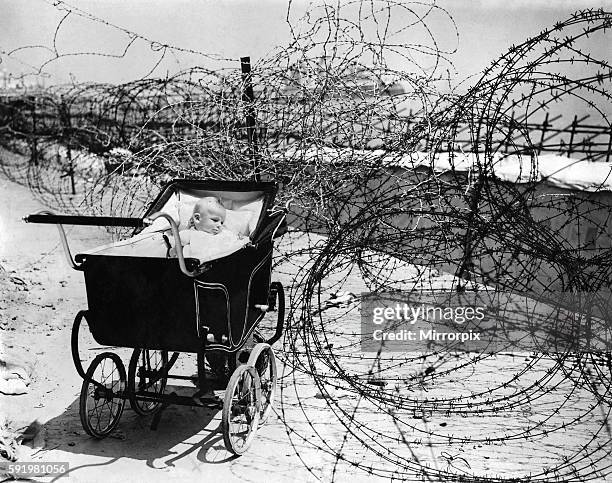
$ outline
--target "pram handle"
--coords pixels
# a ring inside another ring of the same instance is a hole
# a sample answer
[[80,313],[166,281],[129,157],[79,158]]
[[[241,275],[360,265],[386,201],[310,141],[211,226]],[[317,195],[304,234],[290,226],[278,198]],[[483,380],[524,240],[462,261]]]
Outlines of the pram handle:
[[121,226],[139,228],[145,226],[144,220],[140,218],[112,217],[104,216],[59,215],[57,215],[50,211],[42,211],[40,212],[23,217],[23,220],[28,223],[51,224],[85,225],[90,226]]
[[143,219],[144,225],[150,225],[157,219],[161,217],[165,218],[169,222],[171,230],[175,240],[175,248],[180,268],[183,273],[189,277],[194,277],[202,272],[197,270],[192,271],[188,270],[186,265],[179,233],[178,227],[174,219],[166,213],[162,212],[157,212]]
[[139,228],[152,224],[155,219],[163,217],[169,222],[176,244],[181,249],[176,249],[179,265],[182,272],[189,277],[194,277],[200,273],[198,270],[192,271],[188,270],[184,258],[177,225],[172,217],[165,213],[158,212],[146,218],[137,218],[94,216],[66,215],[58,215],[48,210],[44,210],[39,212],[25,216],[23,220],[28,223],[57,224],[61,242],[68,262],[71,267],[76,270],[82,270],[81,264],[77,264],[71,253],[63,224],[98,226],[122,226]]
[[72,268],[76,270],[81,270],[81,265],[76,263],[71,254],[65,231],[61,223],[64,222],[68,218],[80,218],[75,216],[59,216],[48,210],[44,210],[39,212],[22,217],[26,223],[43,223],[56,224],[59,232],[60,238],[67,261]]
[[116,226],[139,227],[145,226],[143,218],[128,218],[116,217],[94,216],[68,215],[57,215],[48,209],[22,217],[26,223],[50,224],[56,224],[59,232],[60,238],[66,258],[70,266],[76,270],[82,270],[81,265],[77,263],[72,256],[63,224],[97,226]]

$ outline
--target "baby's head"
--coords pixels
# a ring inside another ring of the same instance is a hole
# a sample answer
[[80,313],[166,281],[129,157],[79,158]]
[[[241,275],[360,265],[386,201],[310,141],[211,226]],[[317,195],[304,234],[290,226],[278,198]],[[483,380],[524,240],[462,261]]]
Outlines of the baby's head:
[[197,230],[212,234],[217,234],[221,231],[226,215],[226,210],[217,197],[204,197],[196,202],[191,219],[191,225]]

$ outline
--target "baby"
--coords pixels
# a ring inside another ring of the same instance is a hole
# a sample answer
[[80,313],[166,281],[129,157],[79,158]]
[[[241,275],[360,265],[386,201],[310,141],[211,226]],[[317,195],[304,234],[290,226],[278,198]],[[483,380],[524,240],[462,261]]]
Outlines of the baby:
[[194,207],[192,215],[189,221],[188,229],[184,230],[179,233],[183,250],[184,257],[189,257],[196,258],[203,262],[211,259],[229,246],[236,244],[240,239],[236,234],[224,227],[224,223],[226,216],[226,210],[219,199],[215,197],[204,197],[197,201]]
[[[189,223],[189,227],[197,231],[215,235],[221,233],[226,216],[226,210],[219,199],[215,197],[203,197],[195,203],[192,215]],[[188,232],[186,229],[183,233]]]

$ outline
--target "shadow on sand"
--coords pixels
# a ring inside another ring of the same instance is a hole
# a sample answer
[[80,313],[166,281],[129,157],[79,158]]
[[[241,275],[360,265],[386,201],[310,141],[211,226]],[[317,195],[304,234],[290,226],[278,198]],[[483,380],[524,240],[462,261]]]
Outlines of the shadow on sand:
[[[79,415],[79,400],[75,399],[62,414],[48,421],[45,425],[47,435],[46,450],[58,449],[70,453],[104,457],[109,459],[100,464],[101,468],[121,458],[127,458],[145,461],[147,466],[154,468],[165,468],[172,467],[180,460],[194,454],[196,459],[202,463],[215,464],[224,463],[236,457],[225,449],[220,424],[220,411],[204,408],[172,405],[163,410],[156,430],[151,430],[152,416],[140,416],[132,410],[127,400],[123,414],[116,429],[106,438],[99,440],[86,434],[82,427]],[[194,389],[174,386],[168,386],[166,391],[187,394]],[[95,462],[86,466],[96,466]],[[78,469],[73,467],[70,471]]]

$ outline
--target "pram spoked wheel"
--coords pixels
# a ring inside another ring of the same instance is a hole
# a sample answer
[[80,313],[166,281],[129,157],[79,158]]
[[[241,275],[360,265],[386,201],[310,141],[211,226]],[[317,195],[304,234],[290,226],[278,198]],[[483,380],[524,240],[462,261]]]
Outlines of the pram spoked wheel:
[[263,425],[267,420],[272,410],[275,396],[277,380],[277,369],[275,356],[272,347],[266,343],[259,343],[253,349],[250,354],[248,361],[248,365],[255,368],[260,379],[261,391],[260,416],[259,426]]
[[130,405],[137,414],[144,416],[153,414],[161,408],[162,404],[158,401],[154,401],[142,400],[137,397],[139,392],[147,392],[159,395],[163,394],[167,383],[167,376],[160,377],[158,374],[162,369],[168,370],[168,351],[140,349],[134,349],[130,361],[128,369],[128,389]]
[[[126,375],[123,363],[117,354],[106,352],[95,357],[86,373],[86,378],[83,383],[80,395],[80,418],[84,429],[88,434],[97,438],[102,438],[108,435],[117,425],[124,409],[125,401],[123,394],[126,383]],[[87,382],[92,380],[99,384]]]
[[259,377],[255,368],[249,365],[241,365],[233,372],[225,392],[222,414],[222,429],[224,441],[226,448],[238,456],[247,451],[256,433],[260,417],[261,390]]

